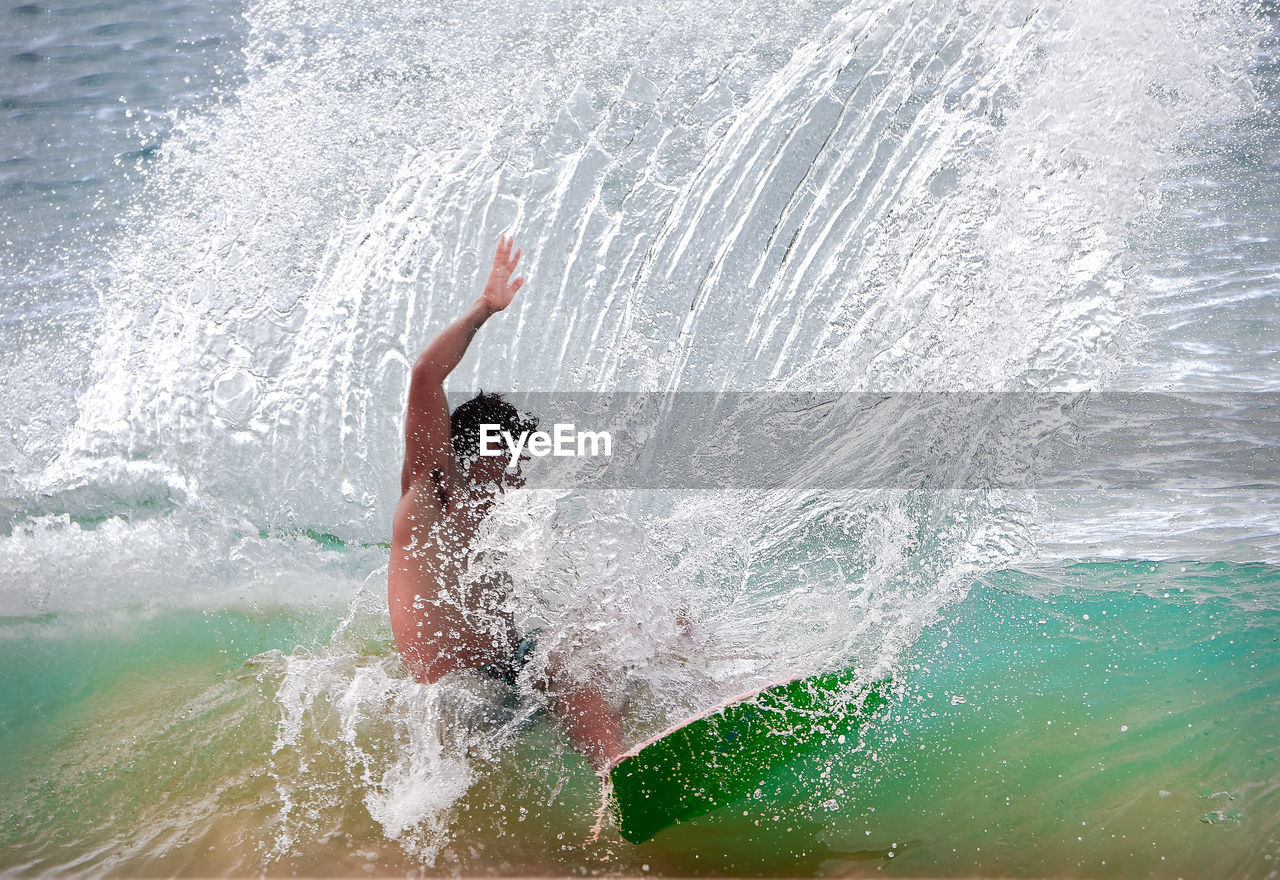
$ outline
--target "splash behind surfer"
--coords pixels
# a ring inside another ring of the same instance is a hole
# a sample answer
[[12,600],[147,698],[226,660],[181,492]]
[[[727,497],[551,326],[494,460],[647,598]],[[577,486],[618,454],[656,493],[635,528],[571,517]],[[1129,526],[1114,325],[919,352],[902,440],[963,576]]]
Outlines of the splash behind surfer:
[[[531,644],[518,636],[510,613],[503,608],[507,588],[505,577],[498,582],[470,577],[466,568],[477,531],[501,493],[524,484],[517,465],[506,456],[479,456],[480,424],[495,424],[514,435],[537,426],[496,395],[481,394],[449,413],[442,382],[460,362],[477,331],[490,317],[508,307],[525,279],[512,277],[521,255],[510,238],[500,237],[484,292],[461,317],[445,328],[416,360],[411,375],[405,430],[406,447],[401,480],[401,497],[395,512],[389,580],[389,606],[392,629],[403,662],[417,681],[428,683],[456,670],[477,669],[514,684]],[[552,657],[550,679],[541,683],[572,741],[600,769],[622,752],[612,711],[600,694],[557,674],[558,662]]]

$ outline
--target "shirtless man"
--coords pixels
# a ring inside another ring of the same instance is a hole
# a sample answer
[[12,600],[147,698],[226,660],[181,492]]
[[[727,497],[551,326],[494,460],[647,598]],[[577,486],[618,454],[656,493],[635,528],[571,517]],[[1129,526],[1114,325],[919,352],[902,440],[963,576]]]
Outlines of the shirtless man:
[[[416,681],[430,683],[455,670],[477,669],[513,684],[525,658],[510,613],[503,610],[505,587],[467,577],[468,559],[477,531],[501,492],[522,485],[524,480],[505,454],[493,457],[478,455],[480,424],[495,424],[514,435],[537,426],[496,395],[480,395],[449,413],[442,381],[460,362],[477,331],[489,318],[509,305],[525,279],[512,277],[521,254],[510,238],[500,238],[483,295],[461,317],[442,331],[416,361],[411,376],[405,431],[406,449],[401,478],[401,498],[394,514],[389,584],[390,621],[401,658]],[[599,771],[622,753],[613,713],[600,695],[558,674],[563,665],[552,657],[550,681],[540,683],[551,696],[551,706],[575,744]]]

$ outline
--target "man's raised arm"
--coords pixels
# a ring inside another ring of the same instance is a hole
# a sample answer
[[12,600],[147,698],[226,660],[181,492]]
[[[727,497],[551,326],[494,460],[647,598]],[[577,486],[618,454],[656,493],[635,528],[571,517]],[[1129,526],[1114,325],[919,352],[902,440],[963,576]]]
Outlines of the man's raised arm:
[[437,469],[441,471],[448,491],[452,489],[455,480],[448,406],[443,387],[444,378],[458,365],[477,331],[489,317],[508,306],[525,279],[512,277],[522,251],[512,252],[513,238],[500,237],[487,283],[481,296],[464,315],[445,328],[418,358],[412,370],[405,430],[406,450],[402,473],[402,493]]

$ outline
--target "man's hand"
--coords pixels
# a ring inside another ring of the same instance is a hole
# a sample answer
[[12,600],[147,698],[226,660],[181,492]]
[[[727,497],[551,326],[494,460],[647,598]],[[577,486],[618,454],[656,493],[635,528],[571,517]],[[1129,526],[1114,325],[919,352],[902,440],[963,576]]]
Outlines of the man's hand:
[[491,271],[482,295],[482,300],[489,311],[495,313],[504,309],[512,302],[515,294],[523,284],[524,277],[511,279],[522,252],[518,249],[512,255],[513,238],[500,236],[496,250]]

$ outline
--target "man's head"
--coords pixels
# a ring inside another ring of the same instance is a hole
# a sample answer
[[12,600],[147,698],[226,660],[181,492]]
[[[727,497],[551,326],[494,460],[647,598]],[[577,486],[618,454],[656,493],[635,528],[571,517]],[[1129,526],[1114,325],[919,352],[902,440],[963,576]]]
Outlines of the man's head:
[[480,442],[481,424],[497,425],[499,431],[508,432],[513,438],[536,429],[538,422],[536,418],[524,415],[499,395],[480,392],[477,396],[457,407],[450,417],[453,450],[472,484],[484,486],[495,483],[498,488],[522,483],[516,472],[506,472],[507,465],[519,463],[509,461],[509,455],[504,444],[502,455],[492,457],[480,455]]

